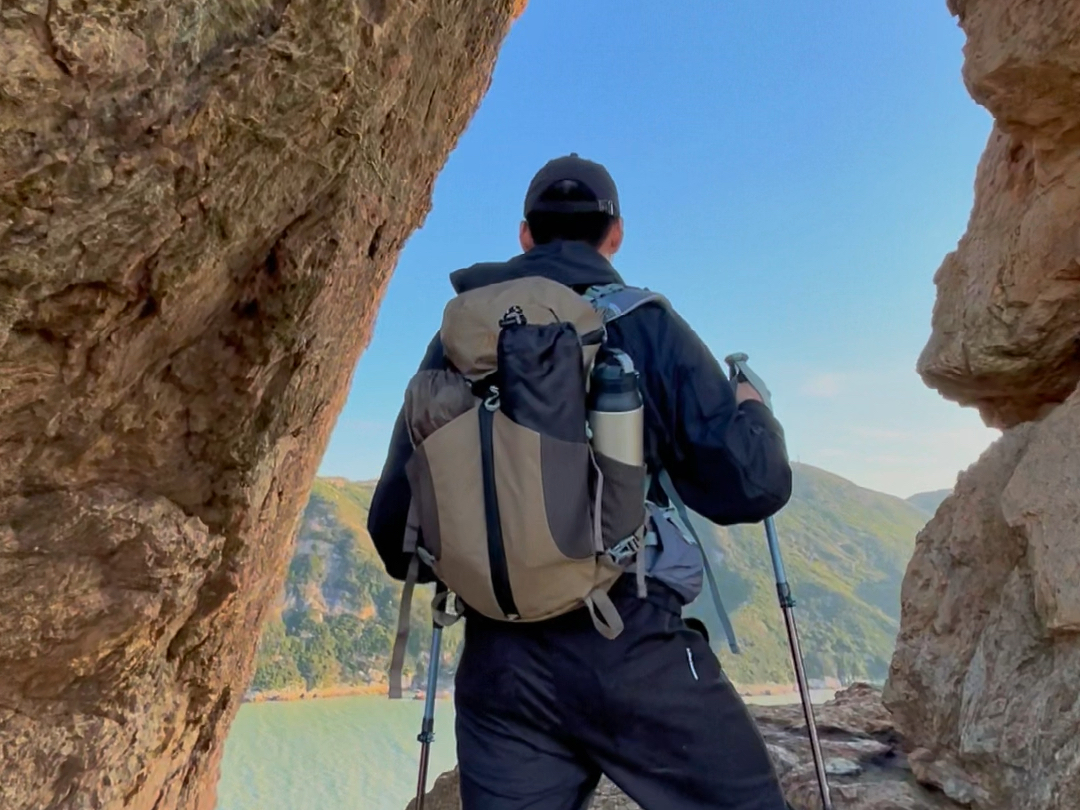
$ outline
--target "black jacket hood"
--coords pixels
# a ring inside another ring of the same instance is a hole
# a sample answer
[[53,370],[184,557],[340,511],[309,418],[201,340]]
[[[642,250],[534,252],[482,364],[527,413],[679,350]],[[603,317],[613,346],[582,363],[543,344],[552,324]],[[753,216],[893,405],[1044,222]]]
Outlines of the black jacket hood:
[[538,246],[505,262],[479,263],[453,272],[450,276],[451,285],[458,294],[492,284],[532,276],[540,276],[576,288],[586,288],[590,286],[613,283],[624,283],[619,274],[605,257],[587,244],[578,242],[558,241]]

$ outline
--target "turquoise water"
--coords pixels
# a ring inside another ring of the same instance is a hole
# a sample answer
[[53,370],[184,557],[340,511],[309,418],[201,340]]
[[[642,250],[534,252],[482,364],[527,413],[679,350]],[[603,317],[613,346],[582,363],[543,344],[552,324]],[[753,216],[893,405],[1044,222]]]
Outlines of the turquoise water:
[[[417,740],[424,702],[413,700],[391,701],[384,697],[364,696],[288,702],[247,703],[241,707],[226,742],[216,810],[403,810],[415,792],[419,744]],[[428,784],[455,764],[452,703],[448,700],[437,700],[435,734]],[[747,699],[755,703],[796,703],[795,694]],[[812,696],[818,703],[832,697],[832,691],[820,691]]]
[[[242,706],[226,740],[219,785],[217,810],[403,810],[415,792],[419,746],[416,739],[423,713],[423,701],[411,700],[391,701],[385,697],[363,696],[287,702],[248,703]],[[452,703],[446,699],[436,701],[435,740],[432,749],[429,781],[455,765]]]

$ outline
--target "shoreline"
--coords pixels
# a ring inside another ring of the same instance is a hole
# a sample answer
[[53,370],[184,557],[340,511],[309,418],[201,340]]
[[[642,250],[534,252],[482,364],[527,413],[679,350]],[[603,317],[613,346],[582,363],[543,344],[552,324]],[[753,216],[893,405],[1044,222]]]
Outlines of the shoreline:
[[[387,697],[389,690],[387,684],[374,683],[372,684],[342,684],[326,687],[318,687],[311,689],[300,687],[289,689],[245,693],[241,703],[289,702],[363,696],[378,696]],[[403,687],[403,700],[423,699],[423,690],[411,690]],[[442,688],[436,692],[436,700],[447,700],[453,695],[448,689]]]
[[[289,689],[258,692],[246,692],[240,703],[290,702],[362,696],[388,696],[388,685],[383,683],[370,683],[368,684],[342,684],[311,689],[300,687]],[[798,692],[796,684],[784,684],[767,683],[763,684],[733,684],[738,694],[744,698],[794,695]],[[424,690],[403,689],[402,700],[423,700]],[[436,701],[443,701],[452,699],[452,690],[443,686],[436,693]],[[843,688],[840,683],[831,683],[826,687],[812,687],[812,691],[833,691]]]

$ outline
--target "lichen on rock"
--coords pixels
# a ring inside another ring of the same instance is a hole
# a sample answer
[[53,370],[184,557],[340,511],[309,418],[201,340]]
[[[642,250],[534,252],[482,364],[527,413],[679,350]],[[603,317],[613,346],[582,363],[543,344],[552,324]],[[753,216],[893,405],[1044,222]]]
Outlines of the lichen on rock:
[[164,4],[27,0],[0,4],[0,587],[0,806],[14,810],[45,808],[211,809],[223,738],[247,684],[262,616],[280,587],[296,522],[400,249],[428,212],[433,181],[488,86],[497,51],[521,0],[178,0]]

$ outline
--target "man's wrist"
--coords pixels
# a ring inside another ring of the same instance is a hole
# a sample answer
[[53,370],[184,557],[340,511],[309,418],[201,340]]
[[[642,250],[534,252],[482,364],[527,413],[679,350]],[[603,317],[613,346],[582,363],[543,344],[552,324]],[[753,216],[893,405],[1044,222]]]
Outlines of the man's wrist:
[[764,404],[763,398],[761,396],[753,386],[746,382],[739,382],[736,387],[735,392],[735,397],[738,404],[748,401],[755,401]]

